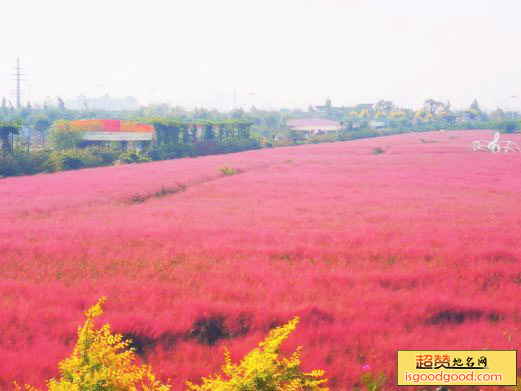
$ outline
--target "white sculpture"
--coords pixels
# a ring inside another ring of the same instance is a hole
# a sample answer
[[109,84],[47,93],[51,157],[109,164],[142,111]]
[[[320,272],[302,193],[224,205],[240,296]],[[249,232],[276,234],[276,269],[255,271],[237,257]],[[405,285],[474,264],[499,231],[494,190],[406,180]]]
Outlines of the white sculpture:
[[521,149],[518,144],[512,141],[500,141],[499,144],[503,152],[521,152]]
[[521,149],[518,144],[512,141],[499,141],[500,135],[498,132],[496,132],[492,141],[484,140],[477,140],[472,142],[468,147],[474,151],[485,151],[493,153],[497,153],[501,151],[506,152],[521,152]]

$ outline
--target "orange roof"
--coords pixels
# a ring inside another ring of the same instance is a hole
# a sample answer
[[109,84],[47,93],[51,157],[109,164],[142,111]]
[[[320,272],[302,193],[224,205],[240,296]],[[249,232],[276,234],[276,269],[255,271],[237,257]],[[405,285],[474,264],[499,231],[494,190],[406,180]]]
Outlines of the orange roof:
[[152,133],[155,128],[151,125],[132,121],[113,119],[93,119],[91,120],[75,120],[66,122],[64,126],[66,126],[68,130],[84,132],[143,132]]

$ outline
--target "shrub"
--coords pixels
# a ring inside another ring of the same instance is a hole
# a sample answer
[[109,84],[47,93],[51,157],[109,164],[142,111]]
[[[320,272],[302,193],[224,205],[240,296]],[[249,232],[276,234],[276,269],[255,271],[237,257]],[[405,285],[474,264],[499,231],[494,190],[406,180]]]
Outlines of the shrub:
[[[120,152],[108,148],[92,147],[83,149],[59,150],[50,151],[46,150],[26,152],[21,150],[15,150],[13,153],[4,155],[0,153],[0,177],[23,175],[29,175],[44,172],[51,172],[101,166],[110,165],[118,158]],[[146,159],[140,157],[138,161],[142,161]]]
[[129,152],[125,152],[120,155],[119,156],[119,160],[124,163],[134,163],[147,162],[152,161],[152,159],[148,157],[143,156],[139,154],[135,151],[127,151]]
[[[124,340],[122,334],[112,334],[110,324],[106,323],[100,329],[96,329],[94,323],[95,318],[101,316],[103,312],[102,305],[106,299],[102,297],[97,303],[85,312],[86,320],[83,326],[79,328],[77,343],[70,357],[59,363],[60,379],[52,379],[47,382],[48,391],[78,391],[82,390],[103,391],[107,390],[120,391],[132,390],[155,391],[168,391],[171,387],[156,380],[150,365],[136,365],[135,360],[135,354],[133,349],[129,347],[131,340]],[[28,391],[38,391],[33,387],[27,384],[24,388]],[[21,387],[15,383],[16,391],[21,391]]]
[[386,150],[380,147],[376,147],[372,149],[372,153],[375,154],[382,154],[386,152]]
[[318,370],[314,370],[308,373],[302,372],[300,366],[300,347],[289,357],[279,357],[280,351],[280,346],[295,329],[298,322],[297,317],[283,326],[273,329],[265,340],[259,343],[258,347],[249,352],[238,364],[232,363],[229,352],[225,350],[225,362],[222,368],[222,374],[216,374],[208,378],[203,378],[203,385],[197,385],[187,381],[188,391],[254,391],[258,390],[267,391],[283,390],[294,391],[300,390],[313,391],[325,391],[329,389],[323,385],[327,380],[322,378],[325,372]]
[[516,121],[511,120],[509,121],[505,121],[499,126],[501,126],[501,130],[505,133],[512,133],[518,129],[519,129],[519,123]]
[[317,134],[309,137],[308,137],[306,141],[313,144],[325,142],[332,142],[337,141],[341,138],[340,134]]
[[12,154],[0,155],[0,177],[1,177],[36,174],[40,172],[51,172],[55,171],[53,164],[49,159],[50,153],[49,151],[39,151],[28,153],[24,151],[15,150]]
[[[99,330],[95,326],[95,319],[103,314],[102,306],[107,298],[101,297],[96,304],[85,311],[86,321],[79,329],[77,342],[70,357],[58,363],[60,374],[58,379],[47,380],[47,391],[170,391],[170,385],[160,382],[153,373],[150,365],[136,363],[135,349],[131,347],[132,341],[119,334],[113,334],[109,323],[105,323]],[[225,363],[222,368],[222,375],[216,375],[201,379],[204,383],[200,386],[187,381],[188,391],[274,391],[278,390],[299,391],[329,391],[324,385],[327,381],[322,370],[314,370],[308,373],[302,372],[300,368],[300,347],[288,357],[279,357],[281,345],[295,329],[298,322],[298,317],[284,325],[271,330],[266,339],[244,357],[239,364],[232,364],[229,352],[225,349]],[[27,383],[24,388],[27,391],[39,391]],[[15,382],[15,390],[22,391],[21,387]]]
[[23,171],[20,166],[20,161],[14,155],[10,154],[0,154],[0,177],[14,176],[23,174]]
[[61,131],[53,128],[49,135],[49,142],[55,149],[59,150],[63,150],[76,148],[80,146],[82,142],[82,137],[81,133],[77,132],[67,131]]
[[114,163],[118,158],[120,154],[120,152],[116,150],[109,148],[103,148],[97,147],[91,149],[93,155],[97,157],[101,161],[102,165],[110,165]]
[[219,168],[220,172],[225,176],[231,176],[235,175],[239,172],[238,170],[231,167],[225,166],[223,166]]
[[28,163],[27,169],[24,173],[33,174],[44,172],[53,172],[54,170],[49,159],[51,152],[52,151],[46,150],[31,152],[29,154],[25,153],[24,154],[27,160],[27,165]]
[[71,170],[90,167],[95,167],[103,165],[102,159],[95,154],[92,149],[69,149],[71,150],[57,151],[52,152],[49,158],[54,171]]

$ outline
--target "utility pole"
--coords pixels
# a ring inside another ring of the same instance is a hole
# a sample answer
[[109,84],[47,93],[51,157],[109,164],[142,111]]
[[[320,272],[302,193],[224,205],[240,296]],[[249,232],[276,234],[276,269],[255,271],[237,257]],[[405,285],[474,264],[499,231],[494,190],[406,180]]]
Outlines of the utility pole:
[[15,69],[14,67],[15,73],[12,75],[15,76],[16,86],[16,106],[17,110],[20,110],[21,106],[21,90],[20,85],[22,80],[21,77],[23,75],[21,72],[22,68],[20,66],[19,58],[17,58],[17,64]]
[[515,95],[514,95],[510,96],[510,97],[514,103],[513,104],[511,111],[511,119],[514,120],[515,103],[515,101],[513,100],[517,99],[517,96]]

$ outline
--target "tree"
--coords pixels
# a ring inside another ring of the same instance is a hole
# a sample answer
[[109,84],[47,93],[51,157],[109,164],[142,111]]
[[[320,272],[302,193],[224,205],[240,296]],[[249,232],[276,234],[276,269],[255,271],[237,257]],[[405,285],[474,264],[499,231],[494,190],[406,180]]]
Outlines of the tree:
[[405,113],[401,111],[394,111],[390,113],[390,117],[394,119],[400,118],[404,118],[405,117]]
[[231,111],[230,112],[230,118],[239,119],[243,118],[245,117],[245,113],[243,109],[241,108],[237,108],[239,109],[234,109]]
[[440,119],[448,122],[452,122],[456,119],[456,115],[455,115],[449,110],[448,112],[444,107],[444,109],[438,112],[437,114]]
[[441,108],[436,112],[437,117],[442,120],[449,122],[453,122],[456,118],[455,114],[451,111],[451,104],[449,100],[447,100],[445,104],[443,104]]
[[64,109],[65,111],[65,105],[63,100],[58,96],[57,95],[58,108],[63,111]]
[[6,154],[12,152],[13,146],[13,136],[20,133],[20,123],[17,121],[13,121],[9,122],[0,122],[0,135],[1,149],[3,154]]
[[39,132],[41,139],[42,143],[43,141],[44,143],[46,134],[51,124],[50,120],[43,118],[39,118],[35,123],[35,129]]
[[363,119],[367,119],[369,117],[369,113],[367,109],[363,109],[359,114],[359,117]]
[[486,114],[482,112],[477,101],[477,99],[474,99],[470,106],[469,111],[468,109],[467,113],[470,119],[474,120],[475,119],[483,119],[486,115]]
[[63,131],[53,128],[49,135],[49,139],[51,144],[54,148],[58,150],[62,150],[78,148],[82,142],[83,138],[80,132],[70,131]]
[[46,138],[47,132],[53,121],[48,117],[51,113],[40,110],[33,109],[28,117],[25,122],[27,126],[31,127],[40,134],[41,141],[44,142]]
[[326,99],[325,104],[322,109],[325,114],[327,118],[330,118],[333,113],[333,108],[331,99]]
[[432,116],[434,116],[438,110],[444,106],[443,102],[441,101],[437,101],[431,98],[424,101],[424,109]]
[[475,112],[481,113],[481,110],[478,103],[477,99],[474,99],[471,105],[470,106],[470,110],[477,111]]
[[500,108],[497,108],[496,110],[491,113],[490,114],[490,119],[496,121],[498,121],[506,119],[506,115],[504,111]]
[[379,100],[374,106],[374,111],[378,112],[382,112],[386,114],[388,114],[394,110],[395,106],[393,102],[391,101],[383,100]]
[[283,120],[279,112],[275,111],[269,111],[264,114],[264,121],[268,127],[274,127],[281,126]]
[[63,102],[63,99],[58,96],[56,98],[58,101],[58,108],[63,111],[64,109],[65,111],[65,102]]
[[193,117],[196,119],[210,119],[212,118],[212,114],[209,109],[203,108],[195,108],[193,111]]

